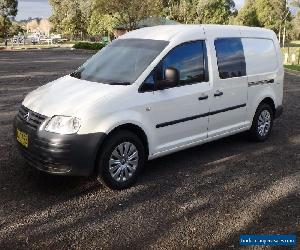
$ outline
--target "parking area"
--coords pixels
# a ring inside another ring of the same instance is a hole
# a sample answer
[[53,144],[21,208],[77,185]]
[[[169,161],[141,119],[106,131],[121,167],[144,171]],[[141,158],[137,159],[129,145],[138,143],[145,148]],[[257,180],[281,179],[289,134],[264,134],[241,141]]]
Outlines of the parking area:
[[91,178],[65,177],[51,176],[40,172],[26,165],[17,152],[13,136],[12,122],[25,95],[37,87],[66,74],[70,73],[89,57],[93,52],[74,50],[55,49],[51,50],[13,51],[0,51],[0,248],[15,249],[76,249],[80,248],[87,249],[150,249],[182,249],[189,248],[216,249],[239,248],[239,234],[296,234],[300,237],[300,76],[295,73],[286,73],[284,92],[284,114],[275,122],[271,138],[265,143],[251,143],[245,134],[241,134],[190,149],[149,162],[146,166],[138,182],[133,188],[122,191],[113,191],[103,187]]

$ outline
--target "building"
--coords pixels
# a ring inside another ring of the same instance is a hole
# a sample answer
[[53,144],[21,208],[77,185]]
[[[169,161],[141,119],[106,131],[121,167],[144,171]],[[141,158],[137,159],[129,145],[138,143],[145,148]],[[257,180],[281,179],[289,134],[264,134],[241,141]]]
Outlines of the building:
[[50,31],[52,26],[49,20],[45,18],[41,19],[34,19],[30,21],[26,24],[26,28],[27,34],[37,34],[37,33],[41,35],[49,37],[50,35]]

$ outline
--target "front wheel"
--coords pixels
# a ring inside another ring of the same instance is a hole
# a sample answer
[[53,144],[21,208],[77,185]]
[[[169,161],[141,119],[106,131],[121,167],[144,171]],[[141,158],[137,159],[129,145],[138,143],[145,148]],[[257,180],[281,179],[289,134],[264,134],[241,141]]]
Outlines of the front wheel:
[[269,136],[271,132],[273,124],[273,121],[274,113],[270,105],[264,103],[260,105],[259,106],[255,114],[250,132],[251,137],[256,141],[260,141],[261,142],[266,140]]
[[130,131],[124,130],[119,130],[108,137],[101,150],[99,159],[98,164],[98,179],[103,183],[110,188],[115,189],[123,189],[128,188],[135,183],[139,173],[143,166],[145,159],[145,151],[144,146],[142,142],[139,137]]

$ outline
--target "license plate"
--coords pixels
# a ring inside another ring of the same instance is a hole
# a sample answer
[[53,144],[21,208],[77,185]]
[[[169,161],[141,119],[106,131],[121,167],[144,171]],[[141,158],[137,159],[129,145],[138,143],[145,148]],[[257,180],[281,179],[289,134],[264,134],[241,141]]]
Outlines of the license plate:
[[23,132],[18,129],[17,130],[16,137],[18,142],[25,147],[28,148],[28,134],[27,134]]

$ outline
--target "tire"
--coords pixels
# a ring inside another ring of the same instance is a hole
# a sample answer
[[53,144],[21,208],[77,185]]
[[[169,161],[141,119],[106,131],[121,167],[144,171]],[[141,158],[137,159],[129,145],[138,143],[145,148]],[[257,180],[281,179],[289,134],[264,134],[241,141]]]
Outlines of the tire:
[[109,188],[119,190],[128,188],[132,186],[136,181],[139,174],[143,167],[145,160],[145,148],[142,142],[137,135],[130,131],[126,130],[118,130],[108,137],[101,148],[98,160],[97,166],[98,170],[97,179],[103,184]]
[[252,124],[250,131],[250,136],[252,140],[260,142],[267,140],[270,135],[272,130],[274,117],[274,113],[272,108],[269,104],[263,103],[261,104],[260,104],[256,111]]

